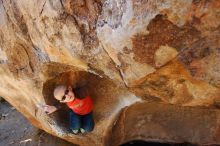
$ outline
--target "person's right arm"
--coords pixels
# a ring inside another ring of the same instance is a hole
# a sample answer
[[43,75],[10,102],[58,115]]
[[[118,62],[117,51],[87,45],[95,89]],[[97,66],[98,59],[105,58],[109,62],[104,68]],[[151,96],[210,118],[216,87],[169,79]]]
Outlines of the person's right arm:
[[58,110],[59,109],[55,106],[47,105],[43,105],[42,107],[44,111],[48,114],[50,114]]

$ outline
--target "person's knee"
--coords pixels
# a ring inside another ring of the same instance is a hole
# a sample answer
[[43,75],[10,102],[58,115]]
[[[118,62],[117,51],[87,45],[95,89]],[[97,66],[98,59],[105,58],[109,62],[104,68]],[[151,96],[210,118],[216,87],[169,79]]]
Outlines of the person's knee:
[[93,131],[95,125],[94,120],[91,112],[90,114],[89,114],[84,117],[83,116],[83,121],[82,124],[83,122],[82,128],[86,131],[84,132],[89,132]]
[[80,129],[81,126],[80,117],[75,114],[72,112],[70,112],[69,115],[70,115],[69,120],[69,125],[71,130],[76,130]]

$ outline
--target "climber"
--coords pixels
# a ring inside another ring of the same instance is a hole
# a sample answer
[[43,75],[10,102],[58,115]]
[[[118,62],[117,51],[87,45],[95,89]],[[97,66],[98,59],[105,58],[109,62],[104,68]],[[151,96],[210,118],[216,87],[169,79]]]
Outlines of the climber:
[[[64,103],[70,108],[69,117],[69,122],[71,131],[75,134],[78,134],[79,132],[83,133],[92,131],[94,127],[94,122],[92,113],[93,107],[93,103],[91,97],[89,96],[87,91],[85,87],[73,88],[70,86],[58,85],[54,90],[54,97],[62,103]],[[59,109],[59,106],[55,106],[45,105],[44,104],[43,109],[46,113],[50,114],[54,112]]]

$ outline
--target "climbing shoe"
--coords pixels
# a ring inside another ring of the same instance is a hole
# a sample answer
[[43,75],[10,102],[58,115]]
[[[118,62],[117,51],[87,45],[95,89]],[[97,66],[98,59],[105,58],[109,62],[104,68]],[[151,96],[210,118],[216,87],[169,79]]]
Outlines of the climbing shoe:
[[78,128],[77,130],[71,129],[73,133],[74,134],[78,134],[79,132]]
[[82,128],[80,128],[81,133],[85,133],[85,130]]

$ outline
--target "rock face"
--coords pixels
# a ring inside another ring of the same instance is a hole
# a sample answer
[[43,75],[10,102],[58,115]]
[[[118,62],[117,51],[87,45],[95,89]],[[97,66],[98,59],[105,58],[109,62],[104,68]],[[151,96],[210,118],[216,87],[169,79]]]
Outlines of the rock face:
[[[131,140],[140,140],[178,143],[186,142],[204,145],[220,144],[220,115],[219,111],[220,101],[220,0],[214,0],[128,0],[31,0],[24,0],[14,1],[0,0],[0,84],[0,96],[4,98],[23,114],[33,125],[59,137],[78,145],[89,146],[93,145],[102,146],[120,145]],[[53,89],[60,84],[76,86],[87,85],[95,104],[94,115],[96,125],[93,132],[75,136],[68,131],[68,121],[65,109],[49,116],[38,107],[42,104],[53,104],[57,102],[53,97]]]

